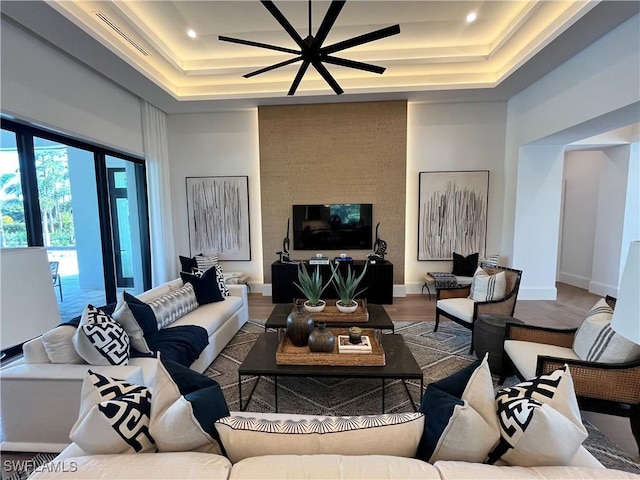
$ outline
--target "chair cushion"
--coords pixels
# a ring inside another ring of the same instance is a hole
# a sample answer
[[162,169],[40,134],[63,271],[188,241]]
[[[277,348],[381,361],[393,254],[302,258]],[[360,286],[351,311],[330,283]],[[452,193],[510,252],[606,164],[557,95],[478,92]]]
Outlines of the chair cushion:
[[500,441],[491,453],[486,463],[493,464],[499,459],[511,465],[524,466],[542,466],[569,465],[588,434],[582,422],[569,367],[565,366],[555,371],[501,390],[496,395],[496,404],[500,425]]
[[439,460],[457,460],[473,462],[483,462],[500,437],[498,422],[495,408],[493,383],[486,354],[482,362],[478,361],[448,377],[429,385],[423,397],[420,409],[426,416],[425,427],[418,449],[417,458],[433,463]]
[[621,363],[630,361],[640,358],[640,346],[616,333],[611,327],[613,311],[605,299],[600,299],[588,313],[584,321],[576,333],[573,345],[573,349],[580,359],[593,362],[610,363]]
[[472,323],[473,318],[474,304],[473,300],[466,298],[453,298],[449,299],[438,300],[436,306],[443,311],[461,320]]
[[506,275],[504,271],[491,275],[480,267],[478,267],[474,275],[473,281],[471,285],[470,296],[469,296],[472,300],[480,302],[498,300],[504,298],[506,294]]
[[504,343],[504,350],[511,360],[516,368],[525,379],[533,379],[536,375],[537,356],[548,356],[566,359],[580,360],[574,351],[570,348],[524,341],[512,340],[506,340]]

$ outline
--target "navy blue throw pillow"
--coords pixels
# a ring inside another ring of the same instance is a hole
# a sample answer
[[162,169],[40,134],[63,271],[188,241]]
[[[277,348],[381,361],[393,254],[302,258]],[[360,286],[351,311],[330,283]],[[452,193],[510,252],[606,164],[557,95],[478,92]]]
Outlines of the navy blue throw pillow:
[[476,270],[478,266],[479,253],[474,253],[466,257],[463,256],[454,252],[453,253],[453,269],[452,274],[458,276],[473,277]]
[[143,336],[146,337],[158,331],[157,321],[153,311],[149,305],[126,292],[123,292],[125,302],[127,303],[136,321],[139,325],[143,332]]
[[191,283],[194,289],[197,301],[199,305],[203,305],[224,300],[218,286],[215,269],[208,269],[201,277],[181,271],[181,277],[184,283]]
[[197,268],[197,262],[195,258],[196,257],[190,257],[180,256],[179,254],[179,259],[181,266],[181,271],[183,272],[192,273],[193,270]]

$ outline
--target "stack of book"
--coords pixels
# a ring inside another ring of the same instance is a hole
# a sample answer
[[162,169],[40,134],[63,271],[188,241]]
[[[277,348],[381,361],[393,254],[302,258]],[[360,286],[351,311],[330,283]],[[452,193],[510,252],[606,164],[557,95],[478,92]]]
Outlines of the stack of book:
[[312,265],[327,265],[331,262],[330,261],[328,257],[320,257],[314,256],[316,257],[311,257],[309,260],[309,264]]
[[338,335],[338,349],[339,353],[356,353],[361,354],[368,353],[372,353],[372,349],[371,344],[369,337],[365,335],[361,336],[361,342],[357,344],[351,343],[348,335]]

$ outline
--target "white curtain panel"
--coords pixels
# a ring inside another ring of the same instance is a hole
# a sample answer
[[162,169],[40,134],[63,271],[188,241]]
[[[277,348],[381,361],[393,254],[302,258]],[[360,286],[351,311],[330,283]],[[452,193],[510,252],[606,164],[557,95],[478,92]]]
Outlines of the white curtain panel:
[[169,171],[169,161],[167,137],[167,118],[166,114],[154,106],[141,99],[142,114],[143,144],[146,161],[146,169],[148,192],[151,246],[152,276],[152,282],[154,286],[177,277],[177,272],[171,198]]

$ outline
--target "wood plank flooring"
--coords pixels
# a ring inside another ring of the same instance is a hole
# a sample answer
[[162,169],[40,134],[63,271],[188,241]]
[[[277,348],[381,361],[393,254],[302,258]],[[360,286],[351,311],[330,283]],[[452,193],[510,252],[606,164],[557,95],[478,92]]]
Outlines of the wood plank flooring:
[[[557,287],[558,295],[555,301],[518,300],[514,316],[528,324],[560,328],[571,328],[578,327],[584,319],[586,313],[596,302],[600,297],[582,289],[558,282]],[[629,454],[635,458],[639,456],[638,448],[631,432],[629,419],[590,412],[583,412],[583,417],[591,422],[609,438],[616,443]],[[392,320],[399,321],[435,320],[435,295],[429,301],[429,295],[409,295],[405,297],[395,297],[393,305],[384,305]],[[266,319],[274,308],[270,298],[258,293],[249,294],[249,316],[253,319]]]

